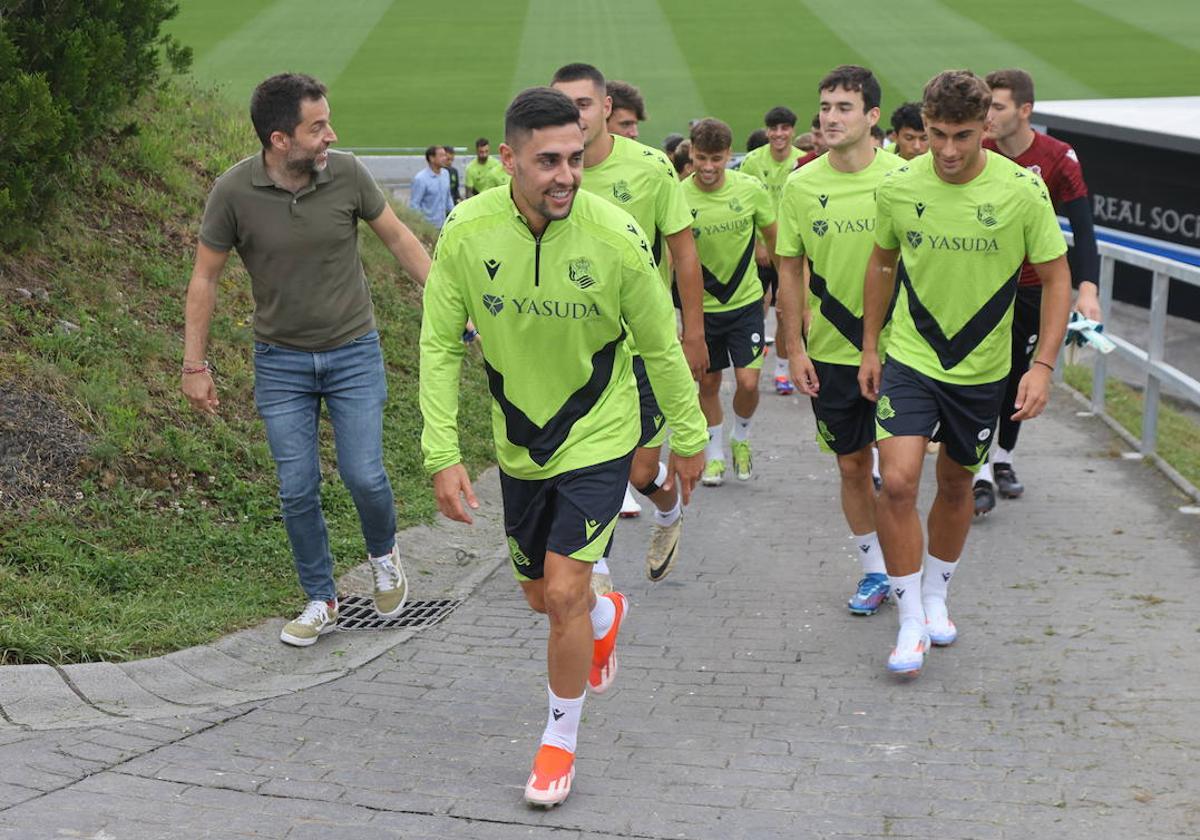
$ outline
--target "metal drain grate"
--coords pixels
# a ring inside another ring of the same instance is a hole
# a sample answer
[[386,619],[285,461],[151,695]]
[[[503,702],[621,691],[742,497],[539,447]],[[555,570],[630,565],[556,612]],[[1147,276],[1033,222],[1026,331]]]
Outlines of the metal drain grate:
[[339,631],[380,630],[404,628],[425,628],[438,623],[462,603],[460,599],[442,599],[422,601],[410,601],[399,614],[391,617],[380,616],[376,611],[371,598],[359,595],[339,596],[337,627]]

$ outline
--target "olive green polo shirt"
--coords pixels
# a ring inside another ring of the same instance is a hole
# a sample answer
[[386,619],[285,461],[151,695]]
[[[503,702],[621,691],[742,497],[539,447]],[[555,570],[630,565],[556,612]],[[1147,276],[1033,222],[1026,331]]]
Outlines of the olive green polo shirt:
[[218,178],[208,199],[200,231],[200,241],[221,253],[236,248],[251,277],[255,307],[253,325],[256,340],[306,351],[321,351],[341,346],[375,328],[372,302],[358,249],[358,219],[373,220],[383,212],[387,200],[362,163],[350,153],[330,150],[327,164],[308,186],[293,194],[273,184],[267,173],[261,152],[239,162]]

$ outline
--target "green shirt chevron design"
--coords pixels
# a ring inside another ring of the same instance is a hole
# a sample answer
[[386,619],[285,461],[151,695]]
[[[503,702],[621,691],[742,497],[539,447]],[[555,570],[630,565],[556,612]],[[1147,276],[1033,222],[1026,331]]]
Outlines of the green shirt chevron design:
[[506,190],[491,190],[457,206],[440,234],[424,295],[424,314],[420,343],[420,404],[425,424],[422,437],[425,467],[431,474],[461,461],[457,432],[459,373],[464,346],[459,336],[468,317],[479,328],[492,403],[493,430],[501,469],[519,479],[541,479],[624,456],[636,446],[641,428],[637,391],[625,338],[627,329],[636,339],[660,405],[674,431],[671,448],[684,456],[703,450],[708,436],[691,377],[676,335],[670,300],[658,279],[647,240],[629,215],[585,191],[578,192],[570,216],[550,223],[540,238],[534,238]]
[[931,155],[922,155],[892,171],[880,182],[877,197],[876,241],[883,249],[900,249],[901,262],[897,272],[901,290],[893,314],[888,355],[937,380],[954,384],[980,384],[1004,379],[1010,370],[1013,302],[1021,265],[1026,256],[1033,265],[1053,260],[1066,252],[1066,245],[1042,178],[996,153],[986,152],[984,171],[966,184],[950,184],[937,177]]
[[780,205],[777,253],[782,257],[809,257],[812,319],[807,338],[807,352],[811,358],[832,364],[857,365],[861,362],[864,273],[873,248],[876,219],[875,190],[886,173],[904,164],[896,155],[877,153],[869,166],[855,173],[840,172],[831,165],[829,155],[823,155],[789,177]]

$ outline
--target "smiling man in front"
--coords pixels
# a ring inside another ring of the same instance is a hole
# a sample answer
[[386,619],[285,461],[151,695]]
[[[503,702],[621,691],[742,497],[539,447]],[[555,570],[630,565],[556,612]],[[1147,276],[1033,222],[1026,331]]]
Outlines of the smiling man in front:
[[520,92],[507,109],[501,158],[512,179],[510,190],[491,190],[458,207],[441,234],[426,289],[421,340],[420,401],[425,423],[422,444],[440,511],[450,519],[470,523],[469,508],[477,505],[460,455],[456,429],[462,325],[469,317],[486,337],[483,353],[493,404],[493,428],[500,467],[506,532],[514,572],[532,609],[548,614],[550,627],[547,654],[549,715],[524,793],[528,803],[549,806],[562,802],[571,790],[577,734],[586,685],[598,694],[608,690],[616,673],[615,642],[628,605],[618,591],[597,598],[590,589],[591,566],[601,555],[617,519],[641,425],[626,328],[632,333],[673,434],[669,482],[678,482],[685,504],[702,469],[707,436],[687,364],[674,330],[670,299],[663,288],[645,236],[628,214],[589,193],[579,192],[585,148],[579,110],[565,94],[547,87]]

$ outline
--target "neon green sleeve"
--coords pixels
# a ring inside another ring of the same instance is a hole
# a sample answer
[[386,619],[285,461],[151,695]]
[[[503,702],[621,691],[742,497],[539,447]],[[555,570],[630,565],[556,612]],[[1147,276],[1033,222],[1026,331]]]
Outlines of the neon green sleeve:
[[806,253],[800,227],[799,212],[801,196],[799,191],[790,181],[784,188],[778,211],[778,227],[776,241],[776,254],[781,257],[800,257]]
[[900,243],[892,224],[889,177],[885,176],[876,189],[876,225],[875,242],[881,248],[887,250],[894,250],[900,247]]
[[423,299],[424,310],[420,335],[419,402],[424,422],[421,438],[425,469],[431,474],[461,462],[457,426],[460,369],[465,347],[461,339],[462,330],[468,317],[452,264],[444,247],[437,250],[426,283]]
[[659,183],[660,196],[656,204],[656,224],[664,236],[669,236],[691,227],[692,219],[691,213],[681,183],[673,172],[665,173]]
[[682,456],[691,456],[704,449],[708,441],[706,422],[700,410],[697,391],[675,330],[675,318],[670,298],[652,262],[641,258],[641,251],[634,245],[623,263],[621,294],[621,311],[643,360],[656,398],[673,433],[671,439],[671,449]]
[[753,194],[755,225],[760,230],[775,222],[777,218],[776,211],[771,201],[769,191],[763,182],[755,180]]

